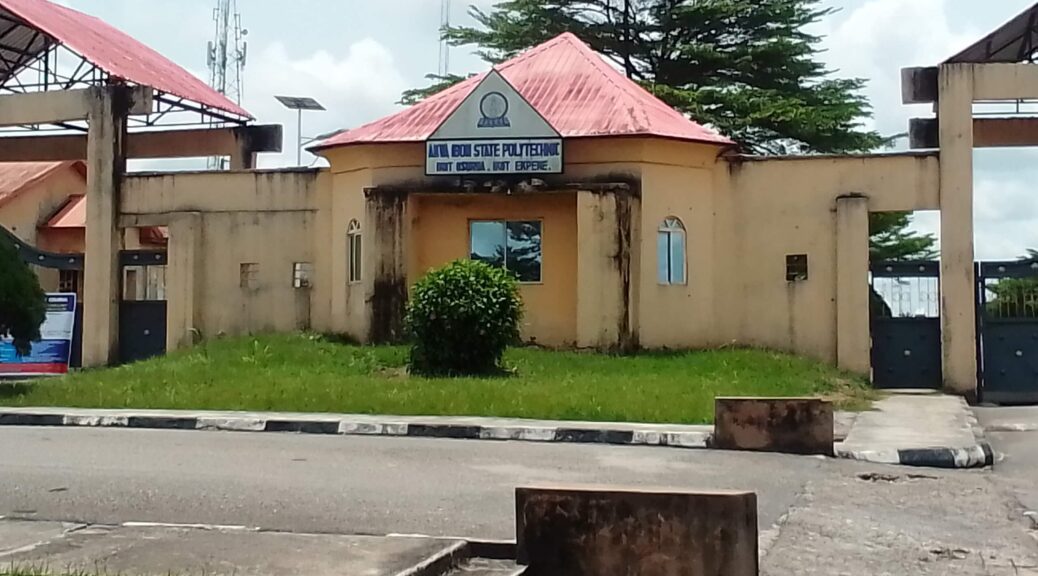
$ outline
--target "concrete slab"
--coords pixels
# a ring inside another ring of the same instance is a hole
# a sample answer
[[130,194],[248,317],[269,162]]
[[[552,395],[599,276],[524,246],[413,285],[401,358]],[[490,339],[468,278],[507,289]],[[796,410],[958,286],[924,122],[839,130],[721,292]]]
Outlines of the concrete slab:
[[811,455],[832,455],[834,439],[834,413],[832,403],[819,398],[781,398],[717,397],[715,401],[715,431],[712,445],[718,449],[759,451]]
[[701,576],[758,576],[758,522],[756,493],[740,491],[690,491],[666,489],[628,489],[594,486],[553,487],[520,487],[516,489],[517,547],[518,562],[529,566],[531,574],[569,576],[611,576],[619,574],[637,574],[644,576],[696,575]]
[[47,522],[8,520],[4,521],[0,520],[0,560],[20,552],[28,551],[46,542],[64,537],[66,533],[81,527],[83,525],[60,522]]
[[893,395],[876,403],[873,410],[861,413],[843,443],[843,449],[851,451],[869,451],[878,452],[932,448],[970,448],[978,445],[970,423],[970,409],[960,397],[929,394],[931,395]]
[[28,551],[7,556],[3,559],[8,564],[92,570],[115,574],[132,574],[136,576],[166,576],[171,573],[186,576],[288,576],[292,575],[325,576],[348,574],[352,576],[391,576],[413,567],[437,553],[457,544],[453,541],[418,538],[327,535],[165,527],[93,527],[68,533],[63,538],[50,540]]

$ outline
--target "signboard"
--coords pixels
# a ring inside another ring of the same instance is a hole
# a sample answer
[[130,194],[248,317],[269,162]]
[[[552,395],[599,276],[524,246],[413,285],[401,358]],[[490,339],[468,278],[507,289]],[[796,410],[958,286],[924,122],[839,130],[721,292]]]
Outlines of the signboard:
[[15,351],[12,340],[7,337],[0,337],[0,376],[33,376],[66,374],[69,369],[75,319],[76,301],[76,294],[47,294],[47,311],[44,323],[40,327],[41,339],[31,343],[31,350],[27,356],[19,356]]
[[440,126],[426,142],[426,174],[432,176],[494,174],[557,174],[563,172],[563,142],[561,136],[496,70],[492,70],[476,88]]

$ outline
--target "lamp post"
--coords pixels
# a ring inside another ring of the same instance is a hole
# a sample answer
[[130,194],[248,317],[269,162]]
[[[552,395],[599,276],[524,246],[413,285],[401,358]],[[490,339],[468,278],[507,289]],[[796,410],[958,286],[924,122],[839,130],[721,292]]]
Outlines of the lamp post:
[[327,109],[311,97],[274,96],[278,101],[288,109],[297,111],[297,134],[298,138],[297,155],[297,167],[302,165],[301,157],[304,144],[304,139],[302,133],[302,114],[304,110],[315,111],[324,111]]

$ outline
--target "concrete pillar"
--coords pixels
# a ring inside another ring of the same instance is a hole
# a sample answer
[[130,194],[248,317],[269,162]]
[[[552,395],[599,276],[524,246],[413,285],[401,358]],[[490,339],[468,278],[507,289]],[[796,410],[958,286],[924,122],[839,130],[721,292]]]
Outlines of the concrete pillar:
[[941,192],[940,197],[941,219],[941,302],[943,373],[945,387],[948,392],[975,397],[977,385],[977,366],[976,349],[973,202],[973,162],[974,144],[972,106],[974,87],[972,66],[967,64],[947,64],[940,66],[938,115],[939,119]]
[[370,307],[368,341],[372,343],[396,342],[404,337],[403,319],[407,297],[407,268],[406,249],[409,227],[406,215],[407,194],[397,191],[380,191],[375,188],[365,190],[365,240],[371,239],[362,245],[363,259],[371,263],[365,270],[364,281],[367,298]]
[[632,223],[636,201],[628,191],[596,191],[577,191],[577,274],[579,287],[577,305],[577,345],[581,347],[627,351],[638,347],[632,311],[634,307],[632,265],[634,244]]
[[202,336],[198,322],[201,288],[203,284],[201,260],[203,254],[202,217],[197,213],[179,214],[169,225],[170,238],[168,247],[167,282],[167,351],[172,352],[192,345]]
[[868,198],[861,196],[847,196],[836,199],[837,258],[837,353],[838,365],[841,369],[862,374],[869,374],[871,366],[870,350],[869,297],[868,277],[869,263],[869,223]]
[[248,131],[241,130],[236,132],[234,137],[235,143],[235,148],[230,156],[229,169],[232,171],[239,171],[252,170],[256,168],[257,155],[254,150],[252,139]]
[[83,363],[85,367],[103,366],[117,361],[118,349],[118,324],[120,279],[119,254],[123,240],[117,226],[120,191],[125,171],[125,146],[127,114],[131,104],[130,90],[122,86],[112,86],[102,89],[90,90],[86,97],[91,99],[88,117],[87,170],[87,213],[84,288],[84,324]]

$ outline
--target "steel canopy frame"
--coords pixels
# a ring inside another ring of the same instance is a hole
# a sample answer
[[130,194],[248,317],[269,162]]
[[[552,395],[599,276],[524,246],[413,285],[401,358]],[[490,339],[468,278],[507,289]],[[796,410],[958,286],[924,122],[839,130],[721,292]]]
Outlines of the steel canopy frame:
[[[67,47],[28,25],[0,12],[0,94],[20,94],[102,87],[115,84],[137,85],[122,79],[114,77]],[[155,89],[153,110],[145,115],[131,116],[127,122],[131,129],[182,127],[199,127],[218,128],[248,124],[252,119],[218,109]],[[47,132],[86,132],[88,123],[80,121],[6,127],[0,127],[0,135]],[[23,38],[22,47],[12,44],[11,39],[17,37]]]
[[948,60],[947,63],[1035,63],[1038,58],[1038,4],[1035,4],[990,34]]

